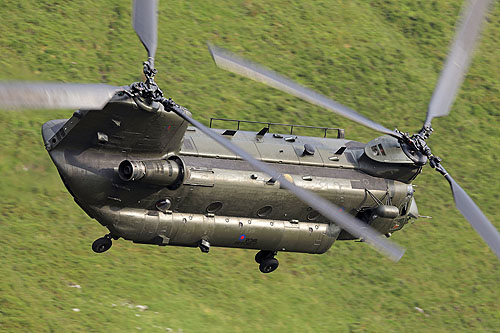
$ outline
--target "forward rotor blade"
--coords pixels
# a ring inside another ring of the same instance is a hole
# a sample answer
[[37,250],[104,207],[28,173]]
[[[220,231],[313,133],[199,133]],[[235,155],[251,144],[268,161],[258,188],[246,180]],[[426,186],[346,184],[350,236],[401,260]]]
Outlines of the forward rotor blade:
[[288,93],[313,104],[327,109],[358,123],[375,130],[392,136],[398,138],[402,138],[399,134],[359,114],[355,111],[330,99],[323,95],[302,86],[280,75],[275,72],[264,68],[254,63],[239,57],[227,51],[212,45],[207,45],[217,66],[227,70],[265,84],[277,89]]
[[155,56],[157,45],[157,0],[134,0],[133,15],[133,26],[137,34],[147,51],[149,58],[154,58]]
[[294,194],[300,199],[319,212],[325,217],[350,233],[355,236],[361,238],[394,261],[398,261],[404,255],[404,249],[390,242],[367,225],[348,214],[343,212],[336,206],[319,196],[309,191],[299,187],[286,180],[284,177],[269,166],[259,161],[242,149],[212,130],[192,118],[180,107],[174,105],[169,109],[196,127],[202,132],[229,150],[235,153],[251,164],[255,168],[267,174],[276,180],[280,180],[280,185],[287,189]]
[[0,108],[13,109],[25,108],[28,109],[76,109],[95,110],[102,109],[120,88],[103,84],[54,83],[38,82],[5,82],[0,82]]
[[500,234],[469,196],[447,172],[443,169],[445,173],[445,177],[450,184],[453,194],[456,206],[462,214],[469,222],[476,231],[489,246],[500,260]]
[[452,46],[429,105],[427,115],[424,126],[430,126],[433,118],[448,115],[459,88],[462,83],[469,66],[476,42],[480,33],[481,27],[488,9],[493,0],[469,0],[467,5],[462,13],[461,23],[457,30],[455,39]]

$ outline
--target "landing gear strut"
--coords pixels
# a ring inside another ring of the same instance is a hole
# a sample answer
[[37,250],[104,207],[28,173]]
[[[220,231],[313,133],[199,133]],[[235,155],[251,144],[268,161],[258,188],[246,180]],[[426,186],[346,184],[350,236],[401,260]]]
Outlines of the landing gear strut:
[[259,270],[263,273],[270,273],[277,269],[279,265],[279,261],[275,258],[273,257],[278,253],[274,251],[268,251],[260,250],[255,256],[255,261],[260,264],[259,266]]
[[111,238],[112,238],[109,234],[105,236],[100,238],[99,238],[93,242],[92,246],[92,250],[97,253],[102,253],[110,249],[112,245],[112,241]]

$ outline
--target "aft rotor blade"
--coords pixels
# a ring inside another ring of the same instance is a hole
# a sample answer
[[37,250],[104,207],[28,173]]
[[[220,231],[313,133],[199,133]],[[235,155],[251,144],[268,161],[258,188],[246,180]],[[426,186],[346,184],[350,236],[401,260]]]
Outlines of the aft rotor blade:
[[462,214],[469,222],[476,231],[489,246],[500,260],[500,235],[496,228],[492,224],[474,202],[468,195],[448,173],[443,169],[445,173],[445,177],[450,184],[453,194],[456,206]]
[[448,115],[457,93],[467,72],[477,39],[480,33],[481,27],[489,7],[491,6],[492,0],[469,0],[467,6],[462,14],[460,25],[457,30],[456,36],[443,69],[429,105],[427,115],[424,126],[430,126],[433,118]]
[[398,138],[402,138],[399,134],[359,114],[355,111],[324,96],[310,89],[304,87],[280,75],[273,71],[264,68],[254,63],[239,57],[227,51],[212,45],[207,45],[217,66],[227,70],[265,84],[277,89],[288,93],[313,104],[327,109],[358,123],[375,130],[392,136]]
[[255,168],[269,175],[274,179],[279,181],[281,186],[287,189],[308,205],[319,212],[325,217],[350,233],[356,237],[361,238],[394,261],[398,261],[404,255],[404,249],[386,239],[366,224],[355,218],[349,214],[345,213],[338,207],[321,197],[309,191],[299,187],[286,180],[284,177],[269,166],[257,160],[248,153],[220,135],[216,132],[190,117],[182,108],[175,105],[169,108],[178,115],[196,127],[202,132],[218,143],[240,156]]
[[120,88],[103,84],[54,83],[38,82],[9,82],[5,81],[0,83],[0,108],[9,109],[18,109],[22,108],[29,109],[76,109],[95,110],[102,109]]
[[155,56],[157,45],[157,0],[134,0],[133,13],[133,26],[137,34],[147,51],[149,58],[154,58]]

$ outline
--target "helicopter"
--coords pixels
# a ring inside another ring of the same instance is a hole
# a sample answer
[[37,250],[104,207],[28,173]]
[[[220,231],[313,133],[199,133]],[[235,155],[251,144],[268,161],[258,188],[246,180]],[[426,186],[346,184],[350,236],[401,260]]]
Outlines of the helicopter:
[[[92,243],[93,252],[102,253],[110,249],[113,241],[121,238],[141,244],[198,247],[207,254],[212,246],[259,250],[254,258],[263,274],[273,272],[279,265],[276,255],[281,251],[321,254],[329,250],[335,241],[361,239],[397,262],[405,250],[388,240],[392,233],[399,231],[411,220],[419,217],[412,183],[427,163],[444,176],[451,186],[456,206],[500,259],[500,234],[465,192],[445,170],[439,157],[433,155],[426,142],[433,131],[431,124],[433,118],[447,115],[467,70],[481,24],[492,1],[471,1],[463,13],[463,19],[430,103],[425,122],[421,130],[413,135],[396,130],[392,131],[346,107],[258,65],[211,45],[209,49],[217,66],[264,83],[341,115],[384,134],[366,144],[346,139],[342,128],[314,127],[324,132],[324,137],[297,136],[293,132],[299,125],[252,122],[263,126],[259,132],[239,130],[243,120],[222,120],[236,125],[236,129],[212,129],[192,118],[191,112],[164,95],[154,80],[157,71],[154,65],[157,42],[157,0],[135,0],[133,4],[133,26],[148,54],[143,70],[146,80],[119,87],[102,84],[78,84],[15,82],[0,82],[0,106],[4,108],[48,108],[77,109],[69,119],[50,120],[41,127],[44,144],[68,191],[85,213],[108,229],[109,233]],[[287,126],[288,133],[271,133],[272,126]],[[336,131],[336,139],[326,136]]]

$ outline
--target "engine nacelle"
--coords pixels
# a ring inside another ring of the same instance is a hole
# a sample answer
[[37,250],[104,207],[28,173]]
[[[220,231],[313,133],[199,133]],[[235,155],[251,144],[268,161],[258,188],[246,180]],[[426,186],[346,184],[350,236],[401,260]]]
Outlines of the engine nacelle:
[[182,166],[175,160],[123,160],[118,167],[118,174],[121,179],[125,181],[141,181],[157,185],[168,186],[176,184],[182,175]]

